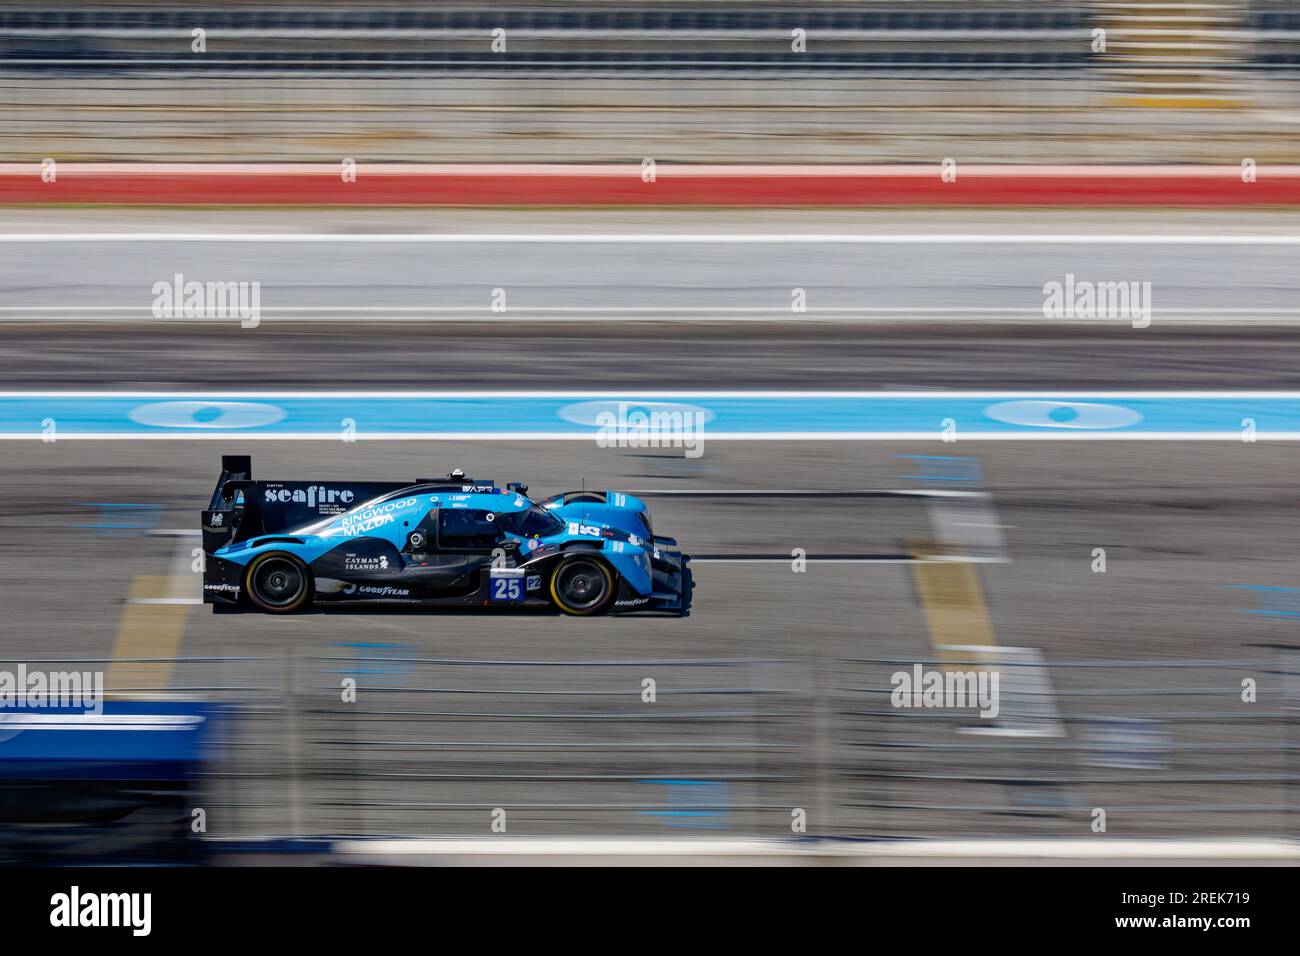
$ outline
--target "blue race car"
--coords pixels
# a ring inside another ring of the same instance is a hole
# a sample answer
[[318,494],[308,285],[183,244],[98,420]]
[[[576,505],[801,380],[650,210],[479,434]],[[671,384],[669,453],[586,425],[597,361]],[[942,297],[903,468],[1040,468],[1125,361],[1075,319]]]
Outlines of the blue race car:
[[245,607],[272,613],[294,612],[312,604],[553,607],[572,615],[651,611],[685,613],[689,574],[675,540],[654,534],[645,502],[624,493],[576,491],[534,502],[521,482],[498,488],[491,482],[470,479],[457,469],[444,478],[399,482],[334,482],[253,481],[250,456],[222,456],[222,471],[208,509],[202,512],[205,602],[217,608]]

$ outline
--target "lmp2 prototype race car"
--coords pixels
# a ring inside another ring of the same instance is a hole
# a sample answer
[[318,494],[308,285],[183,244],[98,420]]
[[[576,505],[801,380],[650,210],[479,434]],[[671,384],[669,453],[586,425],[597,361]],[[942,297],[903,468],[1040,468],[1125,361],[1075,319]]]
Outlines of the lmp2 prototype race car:
[[572,616],[647,611],[685,613],[689,571],[674,539],[654,535],[645,502],[620,492],[569,491],[534,503],[522,482],[498,488],[492,482],[466,478],[459,469],[442,478],[400,482],[336,482],[254,481],[250,456],[222,456],[222,472],[201,523],[205,555],[203,601],[225,609],[240,607],[274,613],[296,612],[313,604],[554,607]]

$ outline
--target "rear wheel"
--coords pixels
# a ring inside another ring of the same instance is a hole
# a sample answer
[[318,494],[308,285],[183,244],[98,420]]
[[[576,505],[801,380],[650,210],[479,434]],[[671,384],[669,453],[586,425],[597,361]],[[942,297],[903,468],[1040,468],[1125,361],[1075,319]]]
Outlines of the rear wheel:
[[250,565],[246,575],[246,592],[253,604],[262,610],[274,613],[288,613],[298,610],[306,604],[311,592],[310,575],[305,565],[294,556],[282,553],[270,553],[257,556]]
[[576,555],[566,558],[557,565],[552,574],[550,588],[552,601],[564,612],[571,615],[587,616],[604,613],[611,607],[615,596],[615,583],[614,576],[606,564],[598,559],[584,555]]

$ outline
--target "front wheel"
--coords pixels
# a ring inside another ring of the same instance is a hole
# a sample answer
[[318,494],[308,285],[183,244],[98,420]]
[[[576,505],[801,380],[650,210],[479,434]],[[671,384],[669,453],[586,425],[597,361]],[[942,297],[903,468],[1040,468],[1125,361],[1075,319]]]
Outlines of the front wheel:
[[250,565],[246,575],[246,592],[253,604],[263,611],[274,613],[288,613],[298,610],[307,603],[311,590],[310,575],[305,565],[294,556],[282,553],[269,553],[258,556]]
[[551,597],[556,606],[566,614],[584,616],[600,614],[610,610],[615,596],[615,583],[614,576],[604,561],[584,555],[576,555],[563,559],[552,572],[550,588]]

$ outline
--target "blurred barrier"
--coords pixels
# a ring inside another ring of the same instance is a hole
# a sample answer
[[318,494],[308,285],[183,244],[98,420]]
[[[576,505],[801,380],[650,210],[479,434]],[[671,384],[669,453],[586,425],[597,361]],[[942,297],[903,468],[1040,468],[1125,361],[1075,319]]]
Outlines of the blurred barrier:
[[[436,69],[483,72],[734,70],[781,72],[881,72],[954,70],[972,73],[1111,67],[1138,92],[1188,93],[1222,81],[1226,67],[1245,66],[1266,70],[1295,66],[1300,16],[1282,0],[1217,0],[1188,4],[1140,0],[1085,0],[1043,7],[1019,0],[863,0],[859,2],[754,2],[742,5],[714,0],[595,2],[492,3],[453,8],[357,2],[344,9],[306,5],[290,9],[228,3],[190,5],[183,10],[146,4],[87,9],[74,5],[24,9],[23,3],[0,4],[0,56],[14,68],[41,70],[317,70]],[[204,49],[191,48],[192,28],[207,30]],[[1094,28],[1104,29],[1107,42],[1097,43]]]
[[[890,705],[892,673],[943,664],[937,660],[758,660],[603,662],[478,662],[389,657],[303,659],[302,670],[320,683],[303,703],[300,773],[308,832],[490,837],[494,810],[503,810],[509,835],[669,835],[704,831],[771,839],[801,834],[791,825],[801,813],[808,837],[1092,837],[1097,809],[1105,810],[1106,835],[1125,838],[1295,836],[1295,679],[1300,668],[1294,654],[1272,661],[1109,661],[1052,663],[1052,684],[1017,679],[1016,670],[1040,667],[1033,659],[1008,652],[997,665],[1003,676],[999,719],[986,723],[973,710],[900,710]],[[318,704],[359,670],[356,703]],[[654,680],[655,702],[642,700],[645,679]],[[1253,702],[1242,701],[1244,680],[1254,681]],[[1049,721],[1034,721],[1045,709],[1060,711]],[[374,671],[380,660],[388,678],[378,683]]]
[[[363,660],[334,657],[303,659],[304,672],[319,682],[301,713],[305,811],[312,832],[456,835],[600,833],[789,832],[790,814],[808,783],[814,752],[808,745],[809,692],[800,662],[777,660],[651,660],[636,662],[457,661],[368,656]],[[343,682],[359,671],[356,703],[342,703]],[[329,693],[341,702],[320,705]],[[387,667],[381,683],[375,670]]]
[[[912,661],[863,660],[838,662],[834,697],[832,805],[837,812],[829,831],[837,834],[946,837],[1091,837],[1098,810],[1103,810],[1107,836],[1128,838],[1215,837],[1253,835],[1295,837],[1297,679],[1300,657],[1282,653],[1277,660],[1097,661],[1050,662],[1049,668],[1064,733],[999,735],[968,714],[931,710],[897,710],[890,706],[889,673],[911,667]],[[1021,688],[1022,700],[1006,693],[1006,672],[1018,666],[1014,658],[999,665],[1004,675],[1001,720],[1037,710],[1044,701]]]
[[[813,838],[934,841],[936,857],[970,854],[944,839],[1006,840],[991,856],[1275,856],[1260,840],[1295,840],[1300,657],[1293,653],[1248,660],[1050,662],[1051,685],[1017,680],[1007,671],[1038,664],[1020,655],[1004,656],[999,720],[984,722],[974,710],[900,709],[891,704],[895,673],[945,666],[939,659],[546,661],[443,660],[411,657],[404,645],[338,644],[325,653],[274,658],[175,658],[169,688],[129,687],[112,699],[177,708],[199,700],[227,704],[223,743],[205,764],[187,801],[169,797],[172,820],[144,793],[117,792],[114,811],[95,824],[41,825],[40,844],[75,858],[77,846],[119,846],[133,824],[145,831],[147,846],[201,808],[213,847],[302,851],[347,838],[416,840],[404,849],[357,843],[348,852],[364,855],[439,853],[420,839],[503,840],[500,852],[536,853],[518,840],[577,839],[564,853],[604,854],[595,837],[651,841],[634,852],[653,854],[656,840],[731,841],[720,855],[782,853],[780,841]],[[0,835],[0,858],[32,842],[10,800]],[[1036,726],[1022,718],[1041,712],[1048,692],[1060,715]],[[46,661],[49,668],[91,670],[109,661]],[[1138,841],[1219,840],[1181,847],[1165,841],[1137,853]],[[113,780],[112,755],[105,751],[96,778]],[[24,765],[28,787],[41,775]],[[879,857],[910,855],[880,847]],[[486,847],[465,842],[466,855]]]
[[[1300,65],[1300,14],[1288,0],[1215,0],[1185,6],[1148,0],[1080,0],[1047,9],[1024,0],[877,0],[802,4],[689,0],[488,3],[460,9],[360,0],[343,9],[317,4],[289,8],[228,0],[176,8],[126,2],[90,9],[77,2],[43,4],[39,10],[8,0],[0,4],[0,113],[9,158],[32,160],[315,160],[583,162],[658,160],[662,162],[935,162],[952,155],[964,163],[1289,162],[1300,144],[1296,91]],[[208,30],[202,52],[191,48],[196,28]]]
[[[1042,11],[1018,0],[908,0],[904,2],[735,4],[686,0],[671,6],[655,3],[502,3],[466,8],[390,6],[340,10],[308,6],[291,10],[255,7],[60,9],[0,9],[0,54],[11,66],[38,69],[152,70],[421,69],[516,71],[591,70],[731,70],[816,71],[925,69],[1008,70],[1080,66],[1089,59],[1084,6],[1076,3]],[[207,31],[208,47],[192,50],[190,30],[198,26]]]
[[259,206],[694,206],[757,207],[790,206],[1292,206],[1300,204],[1300,166],[1252,166],[1248,177],[1241,167],[1009,166],[690,166],[551,165],[471,166],[362,165],[345,175],[344,167],[323,165],[67,164],[57,165],[52,180],[40,164],[0,164],[0,204],[250,205]]
[[[1285,652],[1272,659],[1049,662],[1050,683],[1009,673],[1043,666],[1033,655],[985,649],[1003,676],[998,719],[987,722],[974,709],[900,709],[891,703],[896,673],[954,666],[938,659],[545,661],[450,660],[413,657],[404,645],[357,643],[284,658],[177,658],[168,688],[123,688],[126,699],[214,700],[230,704],[226,747],[204,768],[195,800],[206,812],[206,838],[230,846],[288,839],[300,848],[343,838],[593,838],[745,840],[971,838],[1011,841],[999,855],[1053,855],[1022,840],[1063,841],[1080,849],[1057,855],[1130,855],[1134,841],[1295,839],[1300,657]],[[108,661],[58,661],[59,668],[91,669]],[[1270,856],[1255,843],[1225,855]],[[1165,845],[1167,856],[1192,854]]]

